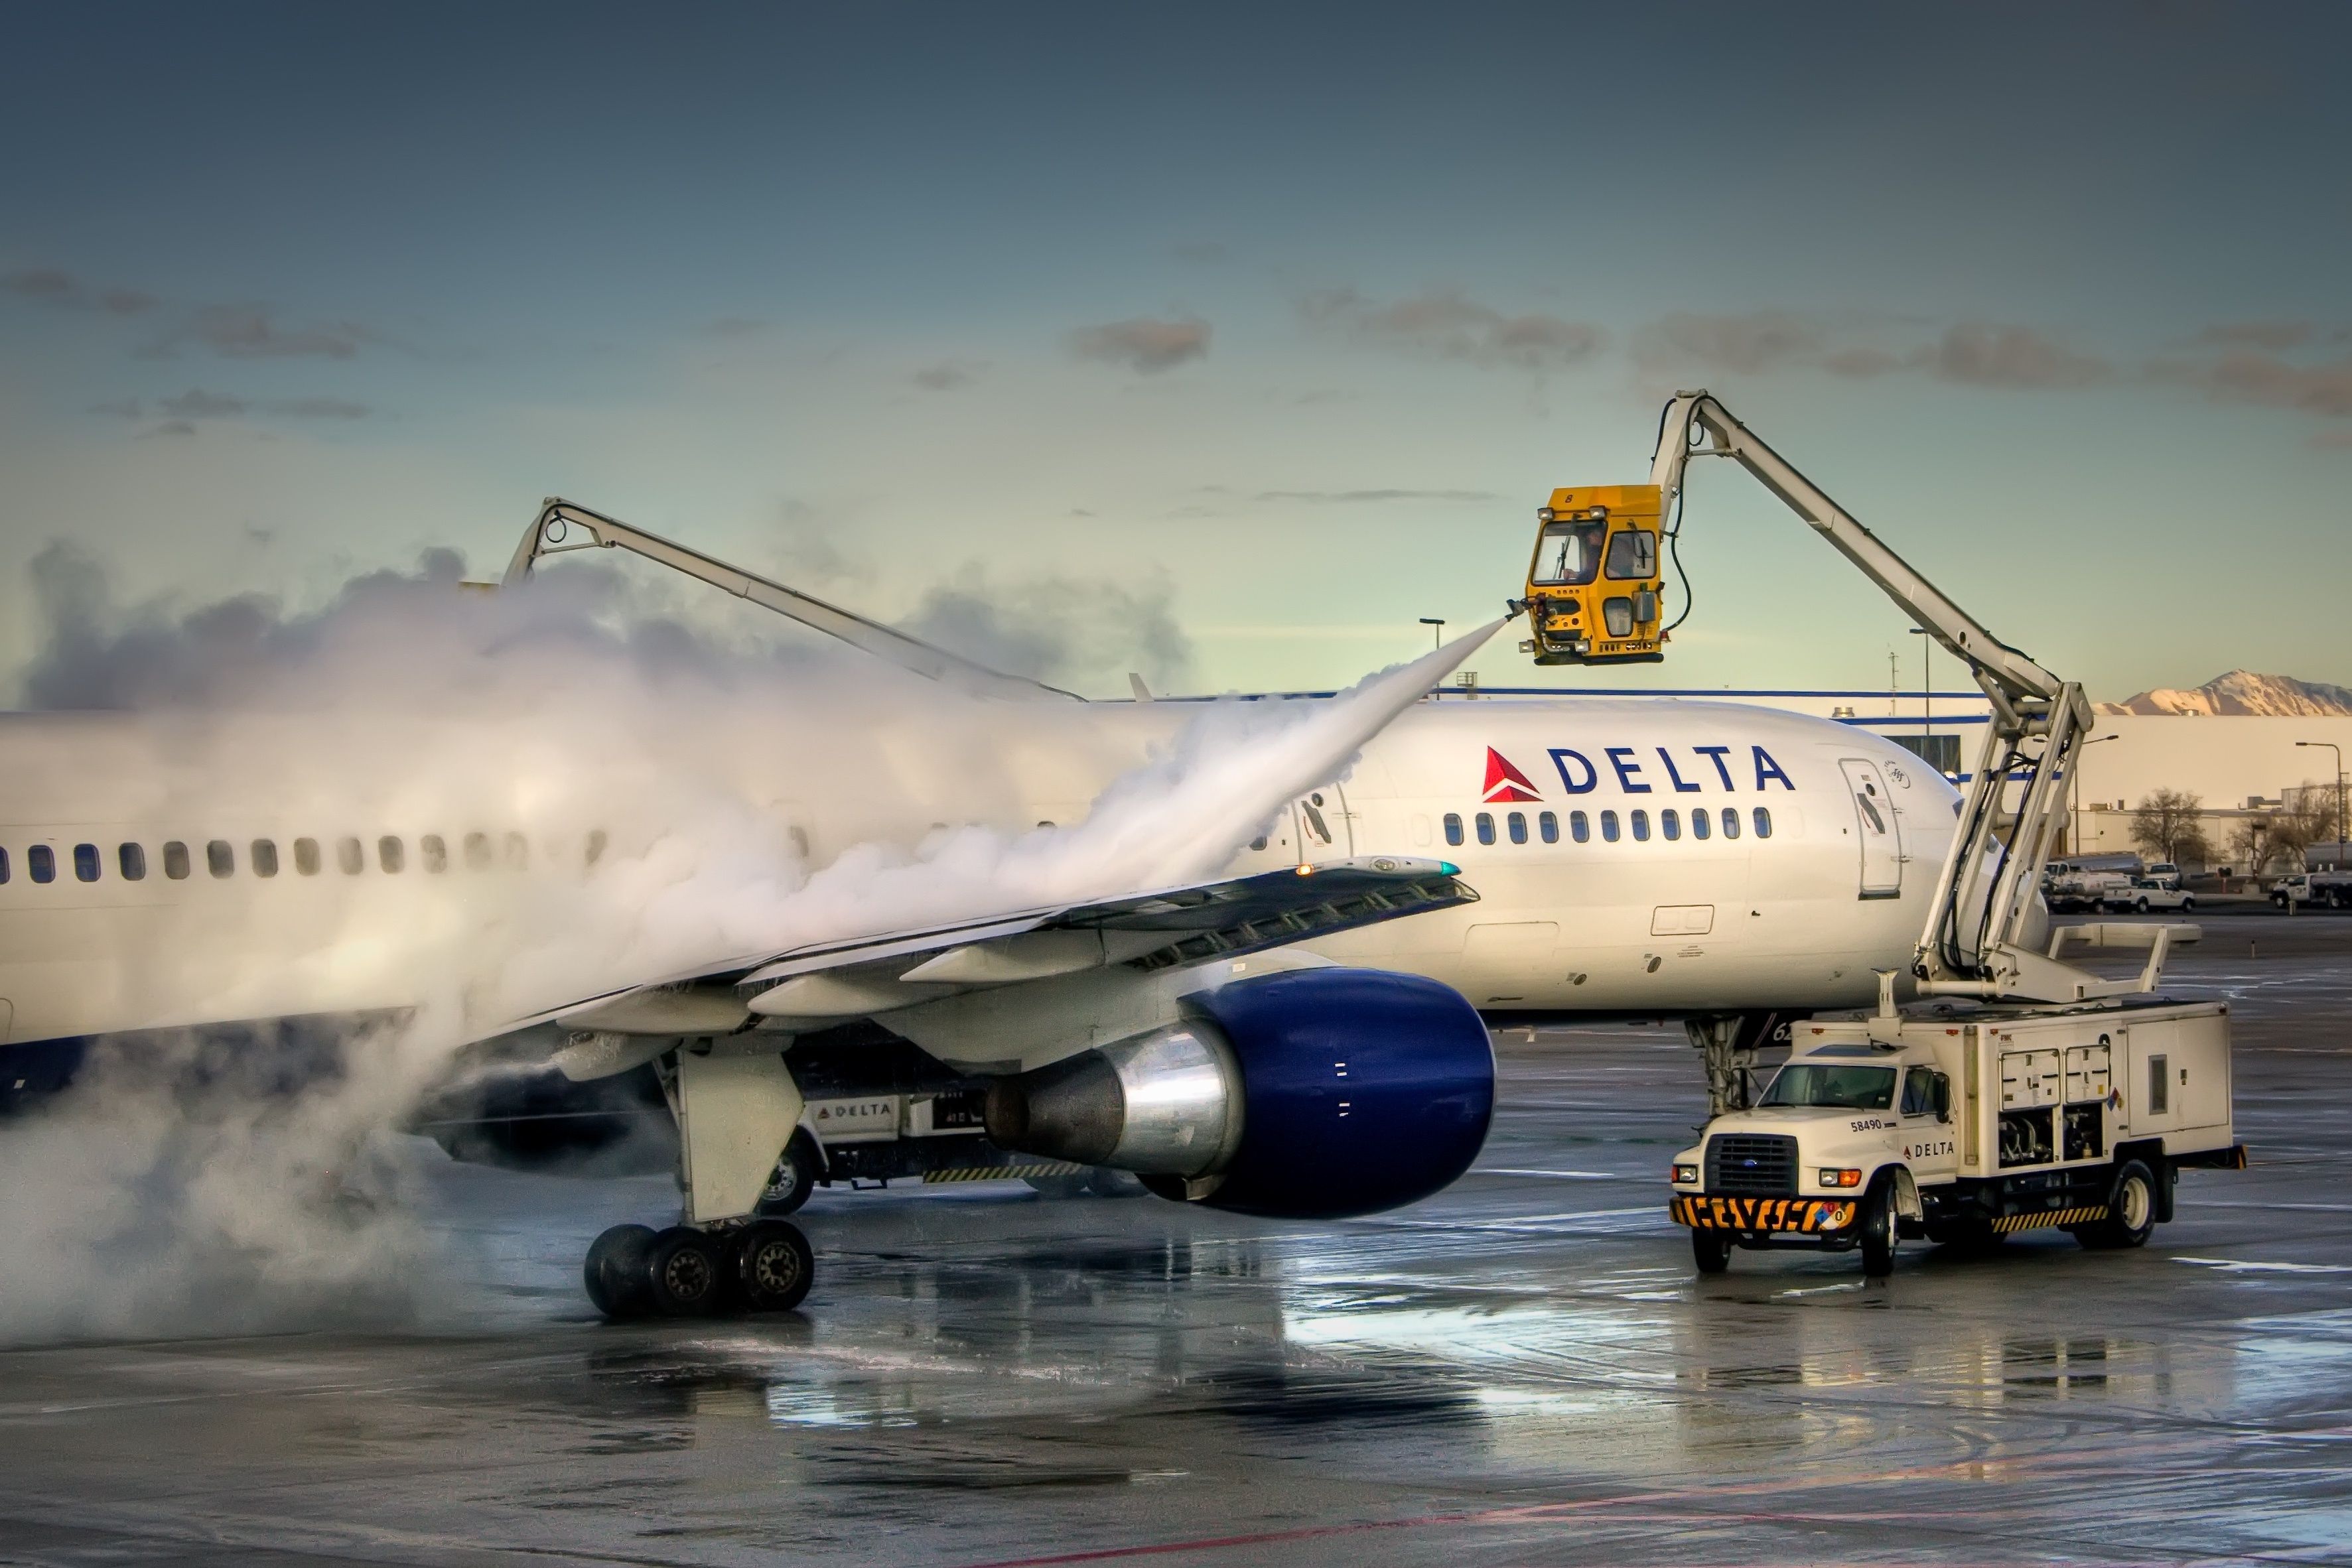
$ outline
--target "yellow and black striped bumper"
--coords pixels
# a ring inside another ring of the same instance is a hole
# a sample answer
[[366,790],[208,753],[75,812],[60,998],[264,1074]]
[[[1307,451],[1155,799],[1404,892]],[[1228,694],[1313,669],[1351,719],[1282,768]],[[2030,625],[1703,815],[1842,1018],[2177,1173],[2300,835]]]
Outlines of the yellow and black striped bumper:
[[1037,1161],[1026,1163],[935,1168],[925,1172],[922,1178],[926,1184],[952,1183],[1067,1176],[1079,1174],[1088,1167],[1064,1161]]
[[2053,1210],[2040,1213],[2003,1216],[1992,1221],[1992,1229],[1998,1233],[2007,1233],[2046,1228],[2070,1227],[2103,1221],[2109,1218],[2108,1206],[2101,1205]]
[[1678,1196],[1670,1200],[1670,1218],[1675,1222],[1692,1228],[1751,1232],[1792,1232],[1823,1234],[1843,1230],[1853,1222],[1856,1206],[1851,1199]]

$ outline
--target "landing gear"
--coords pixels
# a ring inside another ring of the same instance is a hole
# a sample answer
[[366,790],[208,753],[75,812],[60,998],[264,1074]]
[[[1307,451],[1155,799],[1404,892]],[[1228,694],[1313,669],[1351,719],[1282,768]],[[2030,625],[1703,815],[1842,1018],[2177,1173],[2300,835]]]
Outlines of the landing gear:
[[591,1247],[583,1271],[590,1300],[608,1321],[624,1322],[653,1316],[677,1318],[710,1317],[739,1311],[778,1312],[796,1309],[806,1296],[814,1279],[814,1255],[803,1232],[785,1219],[763,1218],[723,1231],[680,1226],[656,1232],[642,1225],[616,1226],[601,1234]]

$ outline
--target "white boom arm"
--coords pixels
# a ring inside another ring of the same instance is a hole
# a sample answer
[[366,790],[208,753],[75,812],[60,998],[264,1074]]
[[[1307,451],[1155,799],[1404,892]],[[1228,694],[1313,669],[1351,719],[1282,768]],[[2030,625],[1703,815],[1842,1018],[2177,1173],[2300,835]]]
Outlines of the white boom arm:
[[[2078,684],[2062,681],[2025,654],[2000,641],[1741,423],[1708,392],[1680,392],[1666,404],[1652,477],[1665,508],[1675,504],[1691,458],[1726,456],[1738,461],[1884,591],[1918,625],[1969,667],[1993,711],[1964,800],[1952,857],[1944,867],[1913,965],[1924,992],[2063,1002],[2153,988],[2156,967],[2132,981],[2108,981],[2027,946],[2024,938],[2034,896],[2063,816],[2066,780],[2086,738],[2092,711]],[[2026,788],[2006,853],[1998,836],[2004,785],[2021,768]]]
[[1014,701],[1046,697],[1076,700],[1076,695],[1031,680],[999,672],[898,631],[561,498],[549,497],[518,548],[502,582],[511,588],[529,577],[536,562],[548,557],[589,549],[623,549],[710,584],[921,675],[985,695]]

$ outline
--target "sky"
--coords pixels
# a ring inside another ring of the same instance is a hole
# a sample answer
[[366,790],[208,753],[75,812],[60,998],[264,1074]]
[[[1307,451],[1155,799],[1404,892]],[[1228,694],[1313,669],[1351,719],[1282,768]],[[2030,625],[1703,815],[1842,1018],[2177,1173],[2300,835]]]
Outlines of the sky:
[[[316,605],[351,577],[449,547],[495,578],[544,496],[560,495],[993,660],[1088,691],[1327,688],[1427,647],[1423,615],[1477,623],[1522,586],[1536,507],[1555,486],[1644,480],[1664,397],[1702,385],[2004,638],[2106,699],[2249,669],[2351,683],[2352,95],[2341,88],[2352,8],[2143,3],[2067,5],[1171,6],[11,5],[0,81],[0,689],[36,655],[62,554],[101,567],[121,615],[174,613],[240,592]],[[1485,685],[1852,688],[1916,687],[1920,643],[1879,594],[1737,470],[1708,468],[1690,486],[1683,550],[1696,603],[1662,666],[1538,673],[1502,638],[1472,661]]]

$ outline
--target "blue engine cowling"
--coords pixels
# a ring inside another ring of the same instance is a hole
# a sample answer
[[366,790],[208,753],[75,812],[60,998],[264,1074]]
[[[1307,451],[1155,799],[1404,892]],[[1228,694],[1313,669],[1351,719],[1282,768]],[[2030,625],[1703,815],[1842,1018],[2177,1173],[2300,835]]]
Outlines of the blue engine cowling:
[[1399,1207],[1439,1191],[1466,1171],[1485,1142],[1495,1096],[1493,1058],[1488,1033],[1465,998],[1429,978],[1376,970],[1315,968],[1237,982],[1188,998],[1192,1019],[992,1085],[986,1113],[990,1135],[1003,1147],[1136,1172],[1160,1195],[1268,1217],[1337,1218]]

